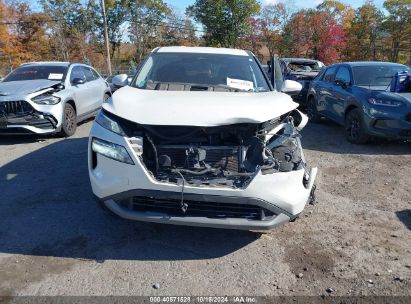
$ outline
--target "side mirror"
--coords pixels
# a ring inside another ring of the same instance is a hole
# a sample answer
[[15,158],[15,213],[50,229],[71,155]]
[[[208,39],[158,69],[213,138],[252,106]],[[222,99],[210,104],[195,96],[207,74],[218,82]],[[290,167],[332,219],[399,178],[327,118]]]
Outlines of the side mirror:
[[285,80],[283,83],[281,91],[290,95],[296,95],[302,90],[302,86],[299,82],[291,80]]
[[336,79],[334,82],[335,85],[340,86],[345,89],[346,88],[349,86],[349,83],[345,82],[345,81],[340,79]]
[[126,74],[120,74],[113,77],[112,82],[114,86],[120,88],[128,85],[128,75]]
[[74,85],[78,85],[86,83],[85,82],[85,80],[81,78],[75,78],[72,80],[72,84]]

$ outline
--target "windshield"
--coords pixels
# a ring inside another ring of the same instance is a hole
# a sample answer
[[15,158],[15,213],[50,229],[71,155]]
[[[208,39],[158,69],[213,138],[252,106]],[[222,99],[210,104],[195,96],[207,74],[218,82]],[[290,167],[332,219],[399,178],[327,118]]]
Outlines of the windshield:
[[322,68],[318,62],[291,62],[288,64],[288,68],[293,72],[317,72],[321,70]]
[[44,79],[60,81],[64,79],[67,71],[67,66],[60,66],[38,65],[32,65],[30,66],[22,66],[16,69],[7,76],[3,81],[4,82],[18,81],[31,80]]
[[352,68],[354,80],[354,84],[358,86],[381,86],[388,87],[390,84],[392,79],[396,73],[402,71],[407,70],[407,67],[403,65],[385,65],[356,66]]
[[237,91],[260,92],[270,91],[270,88],[262,72],[254,58],[247,56],[216,54],[176,53],[153,53],[148,58],[142,67],[132,86],[142,89],[163,90],[183,90],[198,91],[202,90],[213,91]]

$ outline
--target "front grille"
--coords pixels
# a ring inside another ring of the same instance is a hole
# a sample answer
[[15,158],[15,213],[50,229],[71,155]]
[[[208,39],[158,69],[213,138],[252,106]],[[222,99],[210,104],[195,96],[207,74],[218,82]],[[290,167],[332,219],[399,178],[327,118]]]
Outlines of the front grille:
[[[205,152],[205,158],[202,162],[214,168],[220,168],[231,171],[238,172],[239,168],[238,153],[239,150],[238,147],[222,147],[215,146],[211,147],[199,147],[199,149],[203,149]],[[183,146],[182,147],[176,146],[163,146],[159,145],[158,148],[158,155],[166,155],[170,157],[172,162],[171,165],[177,168],[195,168],[196,159],[189,154],[190,148]]]
[[22,115],[33,112],[34,111],[33,107],[27,102],[25,101],[8,101],[4,102],[0,102],[0,113],[4,113],[8,116],[17,116]]
[[405,116],[405,120],[409,122],[411,122],[411,112],[409,113]]
[[189,206],[184,214],[181,208],[181,201],[173,199],[156,199],[148,197],[132,197],[129,201],[122,202],[126,207],[131,208],[136,211],[145,212],[149,212],[166,214],[170,216],[183,217],[202,217],[223,219],[224,218],[238,218],[254,220],[263,220],[274,215],[274,213],[264,208],[258,206],[228,203],[205,202],[192,200],[183,200]]

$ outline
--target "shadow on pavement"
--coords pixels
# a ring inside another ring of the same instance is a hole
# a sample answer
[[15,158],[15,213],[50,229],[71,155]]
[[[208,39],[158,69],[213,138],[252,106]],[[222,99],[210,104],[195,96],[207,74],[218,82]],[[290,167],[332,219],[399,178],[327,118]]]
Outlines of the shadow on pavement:
[[411,230],[411,209],[408,209],[404,210],[396,212],[396,214],[399,220],[410,230]]
[[45,141],[48,139],[52,138],[52,135],[47,135],[49,136],[43,135],[42,135],[27,134],[15,136],[17,135],[4,135],[3,133],[0,137],[0,146],[4,146],[20,144],[25,144],[38,142]]
[[344,127],[337,124],[329,120],[324,120],[316,124],[309,122],[302,132],[302,143],[304,149],[314,150],[324,152],[328,152],[340,154],[354,154],[377,155],[398,155],[411,154],[411,142],[390,141],[382,139],[374,139],[369,143],[365,145],[357,145],[349,143],[345,138]]
[[119,259],[130,260],[178,260],[215,258],[223,256],[242,248],[258,238],[258,234],[248,232],[184,227],[133,222],[109,216],[99,209],[93,199],[87,171],[87,137],[61,140],[30,153],[11,162],[0,168],[0,187],[1,191],[0,210],[1,217],[0,226],[0,253],[7,253],[103,260]]

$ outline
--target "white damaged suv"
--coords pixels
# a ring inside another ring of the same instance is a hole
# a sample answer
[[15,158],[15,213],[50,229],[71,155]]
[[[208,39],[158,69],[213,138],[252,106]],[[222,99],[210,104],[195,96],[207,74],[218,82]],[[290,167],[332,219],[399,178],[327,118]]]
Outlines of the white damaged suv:
[[126,75],[117,75],[113,81],[118,86],[124,86],[105,102],[92,127],[89,140],[89,174],[93,191],[100,205],[121,217],[133,220],[184,225],[253,230],[267,230],[294,219],[303,209],[313,196],[316,168],[308,169],[301,145],[299,132],[307,122],[307,117],[296,109],[298,105],[285,93],[294,94],[302,89],[300,84],[289,80],[283,81],[279,64],[273,59],[270,80],[264,73],[261,66],[252,53],[234,49],[191,47],[162,47],[153,50],[143,63],[129,86]]

